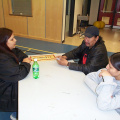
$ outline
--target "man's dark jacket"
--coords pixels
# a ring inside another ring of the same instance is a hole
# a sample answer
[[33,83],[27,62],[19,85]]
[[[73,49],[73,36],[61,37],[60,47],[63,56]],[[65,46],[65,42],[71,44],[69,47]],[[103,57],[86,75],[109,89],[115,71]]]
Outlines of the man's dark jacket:
[[[79,62],[77,63],[70,63],[69,65],[69,69],[74,70],[81,71],[85,73],[85,74],[89,74],[88,73],[96,71],[102,68],[105,68],[108,63],[107,51],[105,46],[104,44],[104,40],[103,42],[102,37],[99,37],[99,38],[95,45],[90,49],[88,49],[90,48],[86,46],[84,40],[83,41],[81,45],[75,49],[74,49],[71,51],[63,55],[67,56],[67,60],[74,59],[79,59]],[[86,64],[83,64],[82,62],[83,56],[86,52],[87,54],[87,59]]]
[[28,63],[24,62],[22,62],[23,59],[27,57],[27,55],[25,54],[20,50],[16,48],[14,49],[13,50],[13,51],[17,57],[19,61],[20,62],[22,63],[18,64],[15,59],[12,55],[10,55],[0,52],[0,111],[14,111],[14,112],[18,110],[18,81],[26,77],[30,70],[30,66],[32,66]]

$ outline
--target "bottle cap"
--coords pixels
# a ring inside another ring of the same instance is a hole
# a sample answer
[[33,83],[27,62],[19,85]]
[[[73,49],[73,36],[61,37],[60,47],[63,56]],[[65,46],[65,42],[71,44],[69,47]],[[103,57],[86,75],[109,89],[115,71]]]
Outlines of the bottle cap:
[[37,58],[35,58],[34,61],[37,61]]

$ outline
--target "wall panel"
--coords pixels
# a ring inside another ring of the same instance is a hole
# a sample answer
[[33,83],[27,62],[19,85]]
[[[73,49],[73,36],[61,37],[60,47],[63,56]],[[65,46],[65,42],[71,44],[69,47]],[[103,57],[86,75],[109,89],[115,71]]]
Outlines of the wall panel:
[[[1,1],[3,1],[3,6],[4,14],[2,17],[2,19],[4,15],[5,20],[4,18],[5,23],[5,27],[9,28],[13,30],[16,36],[17,35],[23,37],[27,37],[36,39],[48,41],[53,42],[61,43],[63,33],[62,32],[62,28],[63,22],[62,24],[63,16],[62,18],[63,10],[63,0],[32,0],[32,17],[20,16],[16,16],[8,14],[12,12],[10,8],[11,8],[10,4],[11,0],[5,0],[0,0],[0,4],[1,3]],[[0,11],[1,14],[2,12],[2,10],[1,10]],[[1,9],[3,7],[0,8]]]
[[45,0],[33,0],[32,3],[32,14],[33,16],[32,17],[28,17],[28,35],[31,36],[43,38],[45,39]]
[[62,20],[63,4],[63,0],[46,0],[46,39],[53,40],[57,42],[57,41],[60,42],[61,42],[62,26]]
[[8,0],[3,0],[4,15],[5,21],[5,26],[8,28],[12,29],[14,32],[15,33],[21,35],[27,35],[27,18],[22,16],[17,16],[9,15],[10,10],[9,9],[9,5]]
[[2,0],[0,0],[0,27],[5,27],[4,24],[4,20],[3,11],[3,7]]

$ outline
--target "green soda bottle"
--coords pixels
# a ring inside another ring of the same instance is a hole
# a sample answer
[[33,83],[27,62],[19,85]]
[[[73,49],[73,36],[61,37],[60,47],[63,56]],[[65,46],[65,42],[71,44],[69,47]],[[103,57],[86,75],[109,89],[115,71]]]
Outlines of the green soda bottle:
[[32,66],[33,74],[33,78],[37,79],[38,77],[39,79],[39,65],[36,58],[35,60],[34,58],[34,62]]

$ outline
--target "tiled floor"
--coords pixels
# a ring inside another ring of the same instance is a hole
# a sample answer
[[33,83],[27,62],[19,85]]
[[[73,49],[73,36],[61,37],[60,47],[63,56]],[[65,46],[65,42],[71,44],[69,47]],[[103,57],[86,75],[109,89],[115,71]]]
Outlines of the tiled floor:
[[[100,36],[102,36],[104,41],[105,41],[105,46],[106,44],[107,51],[112,52],[119,52],[120,50],[120,30],[119,29],[115,29],[105,28],[104,29],[100,29]],[[84,38],[80,38],[79,35],[79,34],[74,35],[76,36],[70,37],[66,37],[65,42],[63,44],[73,45],[76,46],[80,45],[83,39]],[[84,30],[85,29],[81,30],[84,31]]]

